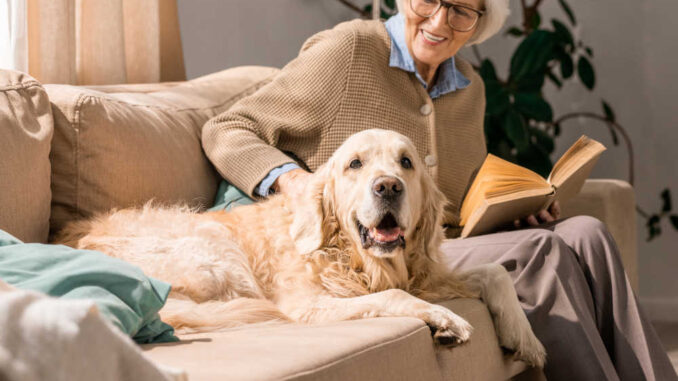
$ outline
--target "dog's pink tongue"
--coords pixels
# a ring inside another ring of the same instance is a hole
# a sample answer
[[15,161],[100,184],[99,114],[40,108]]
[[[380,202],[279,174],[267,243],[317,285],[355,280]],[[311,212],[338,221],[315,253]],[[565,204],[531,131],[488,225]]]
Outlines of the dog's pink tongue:
[[370,229],[370,233],[373,239],[379,242],[391,242],[397,240],[401,234],[401,230],[399,227],[388,229],[379,229],[375,228]]

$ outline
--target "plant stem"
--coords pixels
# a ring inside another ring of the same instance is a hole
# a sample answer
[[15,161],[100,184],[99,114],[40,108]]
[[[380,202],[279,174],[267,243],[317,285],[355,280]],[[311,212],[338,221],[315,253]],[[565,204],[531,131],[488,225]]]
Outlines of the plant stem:
[[587,117],[601,121],[607,124],[611,128],[615,129],[622,134],[629,156],[628,173],[629,183],[634,186],[634,154],[632,144],[628,135],[624,128],[615,122],[609,120],[605,117],[591,112],[576,112],[568,114],[562,116],[553,122],[552,125],[560,124],[566,120],[581,117]]
[[528,35],[532,30],[531,24],[532,18],[536,15],[538,7],[539,7],[542,0],[536,0],[533,4],[529,6],[526,4],[526,0],[521,0],[521,5],[523,9],[523,26],[524,30]]

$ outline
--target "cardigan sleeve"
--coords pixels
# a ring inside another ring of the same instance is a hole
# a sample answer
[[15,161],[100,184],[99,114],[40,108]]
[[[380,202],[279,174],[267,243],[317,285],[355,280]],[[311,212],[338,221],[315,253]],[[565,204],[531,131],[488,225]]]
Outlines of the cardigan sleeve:
[[290,156],[278,149],[283,143],[286,151],[293,153],[311,149],[317,146],[324,131],[330,128],[339,110],[353,56],[355,37],[351,30],[337,28],[318,33],[305,42],[298,57],[285,66],[273,80],[253,94],[241,100],[225,112],[213,118],[203,127],[202,142],[206,154],[224,178],[251,196],[255,196],[254,189],[268,174],[272,169],[294,161]]

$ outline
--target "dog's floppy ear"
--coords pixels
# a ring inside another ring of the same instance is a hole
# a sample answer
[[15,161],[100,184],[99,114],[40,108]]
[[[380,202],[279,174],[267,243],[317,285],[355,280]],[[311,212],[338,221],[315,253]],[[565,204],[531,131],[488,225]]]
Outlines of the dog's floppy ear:
[[444,231],[442,226],[444,214],[444,210],[447,203],[446,197],[438,188],[431,177],[427,173],[422,179],[423,196],[422,205],[422,214],[417,226],[417,240],[421,240],[414,245],[425,253],[426,256],[435,261],[437,261],[439,247],[444,238]]
[[323,243],[323,222],[324,218],[323,201],[329,185],[329,165],[325,164],[313,173],[302,194],[294,200],[293,221],[290,227],[290,234],[295,243],[297,251],[301,254],[307,254],[321,247]]

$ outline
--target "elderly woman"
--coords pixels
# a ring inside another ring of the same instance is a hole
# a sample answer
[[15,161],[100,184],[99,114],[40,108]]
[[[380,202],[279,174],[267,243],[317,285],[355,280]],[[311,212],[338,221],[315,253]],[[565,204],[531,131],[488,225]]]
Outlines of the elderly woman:
[[[483,82],[468,62],[454,56],[463,46],[482,42],[500,30],[508,13],[508,0],[465,0],[457,2],[434,0],[401,0],[400,13],[386,22],[354,20],[317,34],[305,42],[298,57],[288,64],[270,83],[206,124],[203,130],[203,143],[206,153],[224,178],[251,197],[266,197],[273,192],[300,192],[312,170],[320,166],[347,137],[365,128],[391,129],[410,137],[449,202],[445,217],[448,237],[459,235],[459,209],[468,185],[487,154],[483,128],[485,102]],[[557,207],[526,219],[532,228],[459,240],[447,240],[443,247],[449,266],[463,268],[495,261],[505,266],[513,277],[518,295],[535,332],[547,349],[549,361],[544,371],[549,379],[586,380],[619,379],[677,379],[652,327],[642,315],[624,273],[614,241],[599,221],[585,216],[554,222],[558,215]]]

